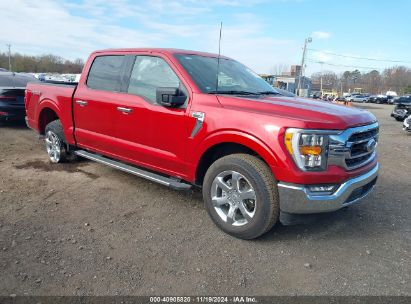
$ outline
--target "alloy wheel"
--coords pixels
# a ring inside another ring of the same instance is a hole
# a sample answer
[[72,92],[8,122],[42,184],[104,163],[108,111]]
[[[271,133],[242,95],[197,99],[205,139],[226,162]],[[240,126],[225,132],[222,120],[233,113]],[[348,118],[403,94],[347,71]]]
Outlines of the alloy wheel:
[[46,149],[51,162],[56,163],[60,161],[62,151],[61,150],[61,143],[59,137],[53,132],[49,130],[50,131],[47,131],[45,139]]
[[257,205],[257,200],[255,190],[245,176],[238,172],[230,170],[219,173],[213,180],[211,190],[211,199],[215,210],[221,219],[225,222],[234,226],[242,226],[247,224],[251,221],[255,214]]

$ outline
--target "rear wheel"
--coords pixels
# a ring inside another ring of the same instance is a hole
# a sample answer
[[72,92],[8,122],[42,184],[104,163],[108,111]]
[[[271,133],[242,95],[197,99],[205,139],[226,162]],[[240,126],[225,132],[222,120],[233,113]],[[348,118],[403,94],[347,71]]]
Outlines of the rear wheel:
[[54,163],[58,163],[76,159],[75,158],[75,155],[68,152],[63,130],[60,120],[56,120],[51,122],[46,126],[45,131],[45,144],[47,153],[51,162]]
[[279,216],[279,202],[276,182],[271,171],[265,163],[256,157],[246,154],[233,154],[221,158],[211,165],[205,176],[203,186],[203,196],[206,208],[210,216],[216,225],[224,231],[229,234],[242,239],[251,239],[256,238],[270,230],[277,221]]

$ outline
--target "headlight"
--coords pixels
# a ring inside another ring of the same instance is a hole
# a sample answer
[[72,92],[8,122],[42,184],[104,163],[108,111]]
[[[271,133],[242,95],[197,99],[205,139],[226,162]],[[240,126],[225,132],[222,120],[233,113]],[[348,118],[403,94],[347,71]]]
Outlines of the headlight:
[[310,130],[290,128],[286,130],[285,137],[285,146],[292,157],[296,165],[303,171],[321,171],[326,170],[327,166],[328,148],[329,138],[330,132],[318,130]]

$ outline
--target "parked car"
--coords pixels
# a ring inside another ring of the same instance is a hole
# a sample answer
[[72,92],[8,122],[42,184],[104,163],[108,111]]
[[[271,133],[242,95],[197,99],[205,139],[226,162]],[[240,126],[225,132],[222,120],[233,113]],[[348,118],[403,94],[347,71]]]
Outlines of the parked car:
[[8,72],[4,72],[0,71],[0,120],[24,120],[25,114],[24,95],[26,84],[30,81],[36,82],[35,78],[25,74],[24,75],[16,73]]
[[381,94],[377,95],[371,95],[368,100],[367,102],[372,103],[383,104],[388,102],[388,99],[386,95],[382,95]]
[[354,94],[350,96],[349,96],[347,101],[352,102],[367,102],[369,98],[369,96],[362,94]]
[[395,106],[391,114],[391,116],[395,118],[398,121],[402,121],[411,114],[411,96],[402,96],[395,101]]
[[387,103],[389,104],[393,104],[400,98],[397,96],[387,95]]
[[411,132],[411,115],[409,116],[404,120],[403,125],[403,130],[409,132]]
[[367,102],[371,103],[375,103],[377,101],[378,97],[377,95],[371,95],[368,100]]
[[379,126],[375,117],[370,112],[296,97],[285,97],[245,66],[232,59],[213,54],[190,51],[148,48],[97,51],[91,54],[84,68],[78,85],[52,85],[45,83],[28,83],[26,95],[27,125],[44,136],[47,154],[51,162],[59,163],[74,155],[84,157],[136,175],[175,189],[186,190],[194,186],[201,188],[206,209],[216,225],[226,232],[238,238],[249,239],[255,238],[270,230],[277,221],[287,223],[293,214],[324,212],[337,210],[358,202],[372,190],[377,178],[379,167],[376,154]]

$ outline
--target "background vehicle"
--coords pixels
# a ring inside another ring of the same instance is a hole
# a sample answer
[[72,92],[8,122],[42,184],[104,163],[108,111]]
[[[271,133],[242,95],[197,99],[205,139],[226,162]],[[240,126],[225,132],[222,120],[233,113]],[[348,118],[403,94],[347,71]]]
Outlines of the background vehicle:
[[367,95],[359,94],[354,94],[352,95],[348,97],[347,96],[348,100],[348,101],[353,102],[367,102],[369,98]]
[[395,118],[398,121],[402,121],[411,114],[411,96],[402,96],[395,101],[395,106],[391,114],[391,116]]
[[387,98],[387,103],[390,104],[394,104],[399,98],[398,96],[394,96],[388,95]]
[[386,95],[382,95],[381,94],[377,95],[371,95],[368,100],[367,102],[380,104],[387,103],[388,103],[388,97]]
[[403,130],[409,132],[411,132],[411,115],[409,116],[404,120],[403,125]]
[[19,119],[24,120],[25,114],[24,96],[25,92],[26,85],[29,81],[34,82],[37,80],[33,77],[26,75],[9,72],[0,71],[0,120]]
[[42,83],[28,84],[26,94],[27,124],[45,137],[46,149],[51,162],[61,162],[76,154],[176,189],[185,190],[195,186],[201,187],[206,208],[214,223],[224,231],[234,236],[245,239],[255,238],[270,230],[278,220],[287,224],[290,215],[334,211],[359,201],[373,189],[377,178],[379,167],[375,150],[379,131],[378,123],[372,113],[338,105],[282,95],[254,72],[232,59],[212,54],[190,51],[163,49],[120,49],[94,52],[87,61],[78,85],[53,85]]
[[367,102],[371,103],[375,103],[378,98],[378,96],[376,95],[371,95],[368,100]]

